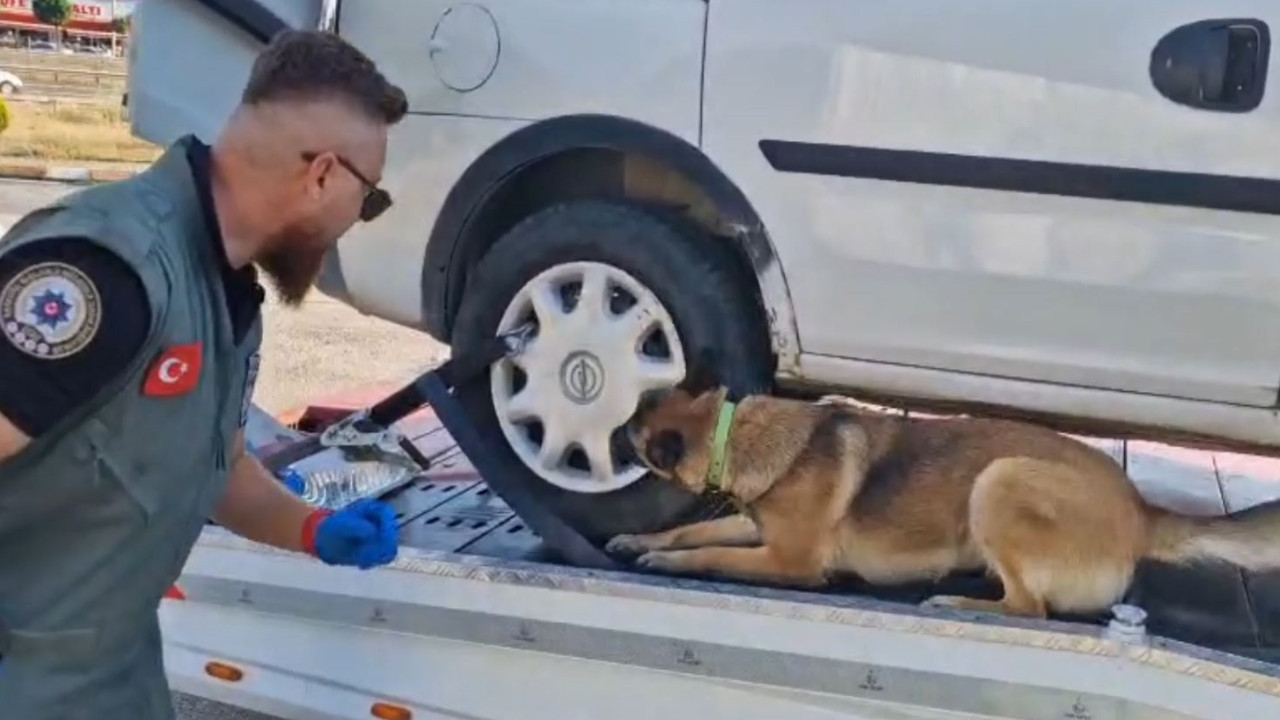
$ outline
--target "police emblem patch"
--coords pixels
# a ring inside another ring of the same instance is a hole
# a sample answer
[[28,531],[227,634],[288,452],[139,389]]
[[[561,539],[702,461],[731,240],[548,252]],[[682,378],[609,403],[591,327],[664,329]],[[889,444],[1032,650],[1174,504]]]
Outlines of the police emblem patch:
[[0,331],[8,341],[24,353],[43,359],[59,359],[73,355],[86,347],[95,337],[101,323],[101,299],[97,288],[85,274],[70,265],[58,262],[46,262],[25,269],[0,289]]

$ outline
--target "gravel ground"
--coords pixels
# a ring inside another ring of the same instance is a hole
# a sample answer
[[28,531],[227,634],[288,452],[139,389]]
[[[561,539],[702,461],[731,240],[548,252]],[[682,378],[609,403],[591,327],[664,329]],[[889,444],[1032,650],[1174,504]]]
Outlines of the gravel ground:
[[178,720],[281,720],[274,716],[270,716],[237,708],[191,696],[175,693],[174,702]]
[[335,392],[375,384],[406,382],[443,358],[447,350],[424,334],[361,314],[330,298],[316,294],[299,309],[283,308],[272,299],[269,290],[267,307],[264,311],[264,336],[260,374],[254,401],[267,412],[278,413]]
[[[255,403],[272,413],[297,406],[326,393],[368,385],[408,380],[444,355],[445,349],[424,334],[361,314],[330,298],[316,293],[298,309],[285,308],[276,303],[268,286],[268,302],[264,314],[264,340],[261,373],[255,394]],[[75,187],[63,184],[0,180],[0,229],[11,225],[26,211],[56,198]]]
[[[285,309],[274,301],[269,290],[264,317],[264,338],[261,367],[254,402],[272,414],[295,407],[325,394],[368,385],[407,381],[444,355],[446,350],[423,334],[361,314],[329,298],[316,294],[298,309]],[[68,185],[0,180],[0,234],[25,212],[72,189]],[[175,693],[175,703],[181,720],[273,720],[267,716],[246,712]]]

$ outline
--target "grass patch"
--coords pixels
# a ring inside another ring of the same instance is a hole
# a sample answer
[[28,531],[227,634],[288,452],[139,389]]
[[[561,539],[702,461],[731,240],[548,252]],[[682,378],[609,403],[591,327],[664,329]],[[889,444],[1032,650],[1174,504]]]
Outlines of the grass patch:
[[120,108],[113,105],[41,103],[10,101],[10,125],[8,130],[0,134],[0,157],[48,161],[91,161],[121,163],[150,163],[158,157],[163,149],[132,136]]

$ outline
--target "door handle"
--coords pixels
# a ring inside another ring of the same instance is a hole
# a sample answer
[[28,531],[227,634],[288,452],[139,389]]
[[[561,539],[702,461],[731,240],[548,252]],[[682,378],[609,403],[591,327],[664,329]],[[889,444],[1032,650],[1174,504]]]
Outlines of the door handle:
[[1161,95],[1176,103],[1199,109],[1226,112],[1249,112],[1260,105],[1265,89],[1269,61],[1270,35],[1267,23],[1256,19],[1223,19],[1201,21],[1181,26],[1163,36],[1152,51],[1149,72],[1154,86]]

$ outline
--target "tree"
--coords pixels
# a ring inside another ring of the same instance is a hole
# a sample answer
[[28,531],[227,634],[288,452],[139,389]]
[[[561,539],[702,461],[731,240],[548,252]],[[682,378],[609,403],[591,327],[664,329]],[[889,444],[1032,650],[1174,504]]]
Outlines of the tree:
[[114,17],[112,20],[112,26],[113,32],[111,50],[113,55],[117,54],[119,36],[128,36],[131,31],[131,26],[132,14]]
[[32,0],[32,11],[35,17],[41,22],[55,27],[58,31],[58,43],[61,47],[62,39],[62,29],[70,19],[72,14],[72,7],[71,0]]

